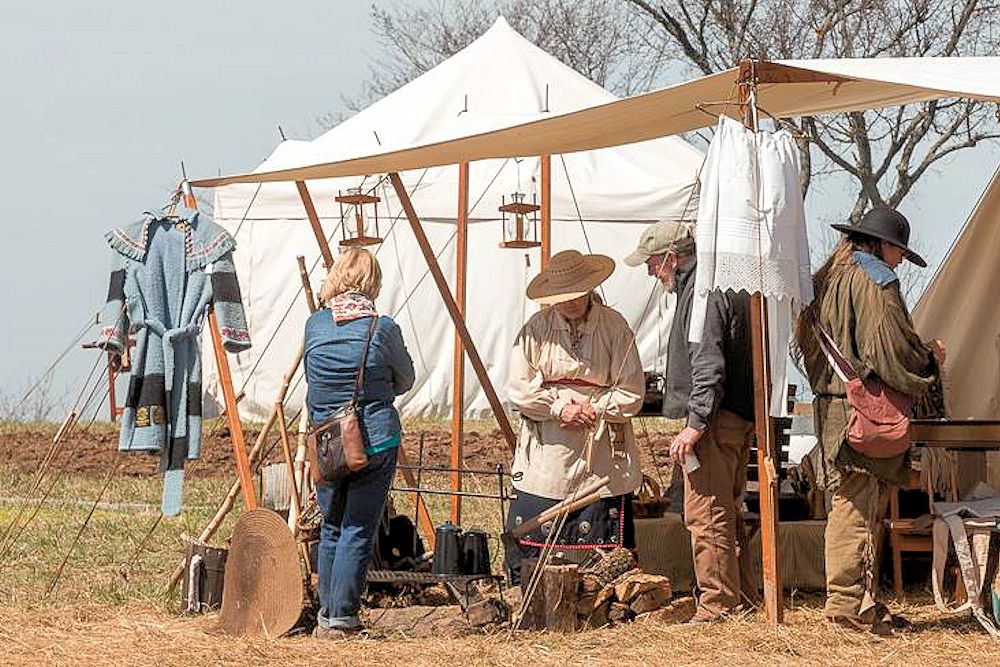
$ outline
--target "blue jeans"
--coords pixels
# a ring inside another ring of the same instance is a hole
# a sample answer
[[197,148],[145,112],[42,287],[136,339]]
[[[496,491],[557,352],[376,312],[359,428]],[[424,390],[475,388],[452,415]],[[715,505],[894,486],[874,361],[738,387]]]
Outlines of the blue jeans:
[[367,568],[373,552],[374,537],[382,516],[396,467],[397,452],[395,448],[371,456],[366,467],[347,476],[343,481],[333,485],[321,484],[316,486],[317,500],[324,517],[320,532],[318,555],[319,599],[320,603],[319,626],[326,628],[352,629],[360,626],[359,612]]

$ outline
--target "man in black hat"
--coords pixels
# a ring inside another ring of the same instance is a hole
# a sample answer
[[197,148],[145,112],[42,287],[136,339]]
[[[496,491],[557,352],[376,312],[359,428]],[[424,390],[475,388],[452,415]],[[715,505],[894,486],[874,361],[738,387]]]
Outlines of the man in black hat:
[[912,399],[923,395],[938,376],[946,354],[940,341],[922,342],[914,330],[894,270],[905,259],[923,268],[927,262],[909,247],[910,225],[901,213],[885,207],[875,207],[855,225],[832,225],[846,235],[814,277],[814,300],[800,317],[796,329],[796,340],[815,397],[813,405],[816,434],[824,454],[817,476],[820,486],[833,493],[825,537],[827,597],[824,613],[830,621],[851,627],[886,631],[884,607],[877,604],[878,550],[890,486],[906,482],[909,470],[906,453],[879,459],[856,451],[846,442],[845,431],[853,409],[847,399],[846,388],[817,342],[820,331],[830,337],[855,372],[865,380],[877,380]]

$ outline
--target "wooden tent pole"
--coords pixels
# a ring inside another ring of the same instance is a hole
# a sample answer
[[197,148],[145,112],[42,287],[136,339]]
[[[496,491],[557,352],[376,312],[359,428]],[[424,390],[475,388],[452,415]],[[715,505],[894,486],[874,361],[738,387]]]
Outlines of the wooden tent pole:
[[548,262],[551,255],[551,155],[540,155],[541,201],[540,221],[541,227],[540,237],[541,247],[541,255],[540,264],[543,271],[547,268]]
[[[766,617],[769,624],[775,626],[783,621],[783,595],[779,541],[778,496],[778,468],[780,460],[777,453],[773,422],[770,415],[771,393],[771,374],[769,354],[769,326],[766,300],[761,292],[751,294],[750,303],[751,351],[753,364],[755,431],[757,447],[763,589]],[[750,105],[750,92],[758,82],[756,69],[752,60],[744,60],[740,65],[739,92],[744,127],[757,131],[755,111]]]
[[398,173],[392,172],[389,176],[397,196],[404,210],[429,269],[466,350],[481,386],[486,394],[501,431],[511,451],[515,450],[515,437],[509,421],[486,370],[461,314],[453,298],[446,281],[400,177]]
[[305,209],[313,232],[315,236],[321,252],[325,266],[328,270],[333,266],[334,262],[333,255],[321,226],[319,218],[307,187],[304,181],[296,181],[296,186]]
[[235,395],[226,351],[225,351],[216,315],[212,306],[208,313],[208,323],[211,334],[220,384],[223,392],[226,414],[230,432],[239,481],[242,490],[245,507],[249,511],[257,508],[256,493],[254,487]]
[[[450,489],[457,492],[462,490],[462,476],[460,472],[463,460],[464,428],[464,345],[457,329],[454,338],[450,463],[451,471]],[[456,267],[455,300],[460,314],[464,317],[466,309],[466,288],[469,194],[469,162],[461,162],[459,166],[456,250]],[[451,522],[456,525],[461,525],[462,495],[451,495]]]

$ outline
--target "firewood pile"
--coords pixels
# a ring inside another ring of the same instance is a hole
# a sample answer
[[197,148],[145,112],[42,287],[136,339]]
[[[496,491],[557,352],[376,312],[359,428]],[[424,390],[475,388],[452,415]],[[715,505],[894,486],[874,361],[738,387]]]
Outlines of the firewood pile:
[[[520,628],[567,632],[628,622],[641,615],[656,611],[670,605],[672,598],[671,583],[668,577],[646,573],[637,567],[632,553],[625,549],[616,549],[608,554],[600,556],[596,562],[582,566],[574,564],[555,564],[545,566],[534,592],[524,610]],[[536,564],[530,563],[522,567],[522,586],[526,585]]]

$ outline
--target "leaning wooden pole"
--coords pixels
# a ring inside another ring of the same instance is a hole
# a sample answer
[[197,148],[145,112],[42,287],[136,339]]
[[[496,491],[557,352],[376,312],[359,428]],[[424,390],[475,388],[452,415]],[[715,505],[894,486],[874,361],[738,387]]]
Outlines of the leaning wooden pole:
[[540,234],[541,251],[540,268],[544,271],[547,267],[551,252],[551,155],[546,154],[540,157],[541,198],[540,223],[541,227]]
[[329,270],[333,265],[334,261],[332,253],[324,233],[315,207],[305,182],[301,181],[296,181],[296,186],[305,209],[313,232],[316,239],[322,255],[325,267]]
[[[450,489],[457,492],[462,491],[462,476],[460,471],[463,460],[464,422],[464,377],[465,355],[462,339],[456,328],[454,339],[450,461],[451,472]],[[456,264],[455,301],[461,315],[465,317],[468,232],[469,192],[469,162],[461,162],[459,166],[456,248]],[[451,495],[451,523],[461,526],[462,495]]]
[[[766,616],[768,623],[775,626],[783,621],[782,584],[779,542],[778,495],[778,468],[780,461],[777,453],[773,422],[770,415],[772,382],[769,355],[769,326],[766,300],[761,292],[754,292],[750,299],[751,354],[753,363],[755,431],[757,445],[763,589]],[[757,132],[756,111],[752,104],[751,94],[758,82],[753,61],[743,61],[740,68],[739,91],[744,127]]]
[[214,308],[209,308],[208,321],[216,360],[218,375],[223,394],[226,413],[238,476],[246,509],[252,510],[257,508],[257,500],[248,458],[227,356],[223,343],[222,338]]
[[397,196],[404,210],[429,269],[466,350],[473,368],[490,404],[509,449],[513,452],[515,448],[515,437],[509,421],[463,318],[453,297],[409,197],[398,173],[392,172],[389,176]]

